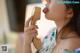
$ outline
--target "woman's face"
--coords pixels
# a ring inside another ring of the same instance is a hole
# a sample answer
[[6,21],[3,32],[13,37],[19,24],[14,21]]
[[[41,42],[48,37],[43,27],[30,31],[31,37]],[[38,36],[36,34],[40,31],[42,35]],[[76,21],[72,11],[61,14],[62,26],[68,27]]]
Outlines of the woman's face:
[[60,1],[61,0],[57,1],[59,0],[50,0],[52,1],[48,0],[50,1],[47,0],[47,6],[46,7],[50,10],[46,13],[45,14],[46,18],[49,20],[60,21],[65,20],[66,14],[66,6],[63,4],[56,3]]

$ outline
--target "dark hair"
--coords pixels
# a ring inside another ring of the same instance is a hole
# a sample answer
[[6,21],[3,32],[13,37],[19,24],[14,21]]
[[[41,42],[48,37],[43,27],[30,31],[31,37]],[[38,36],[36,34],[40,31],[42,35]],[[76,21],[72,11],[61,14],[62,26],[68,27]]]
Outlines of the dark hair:
[[78,35],[80,37],[80,0],[62,0],[65,1],[70,1],[70,2],[74,1],[74,2],[78,1],[79,3],[75,4],[76,3],[69,4],[64,4],[67,6],[65,7],[72,8],[74,14],[72,18],[66,26],[68,26],[72,29],[70,30],[74,30]]

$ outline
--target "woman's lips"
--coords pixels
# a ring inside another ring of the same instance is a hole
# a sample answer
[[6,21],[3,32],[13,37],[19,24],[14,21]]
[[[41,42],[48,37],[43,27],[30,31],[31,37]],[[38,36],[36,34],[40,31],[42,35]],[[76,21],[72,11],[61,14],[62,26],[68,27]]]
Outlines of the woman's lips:
[[44,13],[47,13],[49,11],[48,7],[45,7],[43,10]]

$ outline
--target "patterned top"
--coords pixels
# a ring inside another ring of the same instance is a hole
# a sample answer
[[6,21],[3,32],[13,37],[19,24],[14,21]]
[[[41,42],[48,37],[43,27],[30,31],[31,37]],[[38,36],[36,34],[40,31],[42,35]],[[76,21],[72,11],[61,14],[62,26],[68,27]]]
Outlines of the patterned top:
[[[56,44],[56,31],[57,31],[55,27],[54,29],[53,29],[50,31],[49,32],[45,38],[44,39],[42,45],[42,47],[37,50],[36,53],[52,53],[52,51]],[[80,53],[80,48],[78,48],[74,50],[62,49],[59,51],[57,52],[60,53]]]
[[[56,44],[56,28],[55,28],[50,31],[49,32],[45,38],[44,39],[42,45],[43,46],[39,49],[38,50],[36,53],[51,53],[52,51],[52,50]],[[53,46],[53,47],[52,48],[52,46]]]

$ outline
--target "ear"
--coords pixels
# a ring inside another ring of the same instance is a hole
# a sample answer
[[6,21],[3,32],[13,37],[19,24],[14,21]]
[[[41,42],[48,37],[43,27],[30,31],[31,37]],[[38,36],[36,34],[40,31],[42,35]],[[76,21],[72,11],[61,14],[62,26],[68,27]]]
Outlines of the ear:
[[67,11],[67,17],[65,18],[69,19],[73,17],[73,11],[70,7],[69,9],[67,9],[66,13]]

